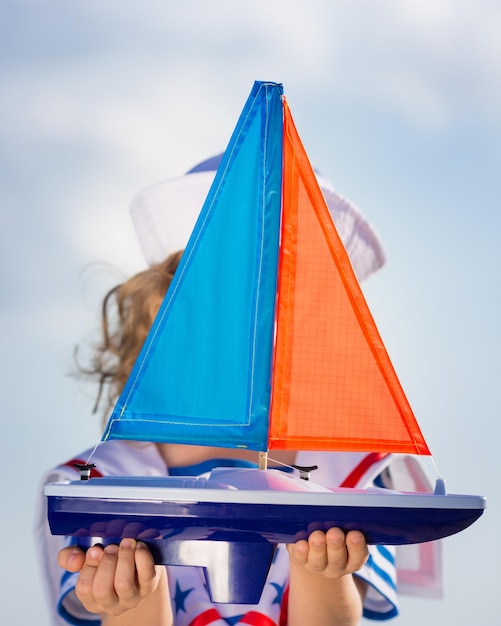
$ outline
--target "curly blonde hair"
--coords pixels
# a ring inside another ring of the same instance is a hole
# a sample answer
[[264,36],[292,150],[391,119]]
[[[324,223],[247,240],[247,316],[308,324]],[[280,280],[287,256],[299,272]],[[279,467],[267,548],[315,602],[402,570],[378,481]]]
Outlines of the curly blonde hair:
[[94,411],[98,409],[104,387],[108,388],[106,412],[114,405],[128,378],[176,270],[182,255],[182,250],[171,255],[163,262],[152,266],[111,289],[104,298],[102,306],[101,329],[101,337],[88,368],[79,367],[81,373],[99,382],[99,389]]

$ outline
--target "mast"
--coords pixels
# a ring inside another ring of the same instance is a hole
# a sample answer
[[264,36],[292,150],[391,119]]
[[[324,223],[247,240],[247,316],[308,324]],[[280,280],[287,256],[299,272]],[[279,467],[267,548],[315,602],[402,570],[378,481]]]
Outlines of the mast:
[[258,468],[261,470],[265,470],[267,469],[268,461],[268,451],[259,451]]

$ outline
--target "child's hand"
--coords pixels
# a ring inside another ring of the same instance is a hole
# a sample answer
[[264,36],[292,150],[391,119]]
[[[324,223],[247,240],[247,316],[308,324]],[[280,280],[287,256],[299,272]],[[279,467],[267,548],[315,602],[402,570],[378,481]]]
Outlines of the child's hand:
[[153,558],[146,545],[133,539],[122,539],[120,546],[110,545],[105,548],[93,546],[85,553],[76,546],[71,546],[60,551],[58,558],[59,566],[71,572],[80,572],[75,590],[77,596],[87,610],[96,614],[120,615],[127,610],[138,606],[141,601],[155,591],[159,583],[160,575],[154,564]]
[[362,616],[362,602],[367,589],[366,583],[357,577],[351,576],[362,567],[368,558],[368,550],[364,535],[358,531],[350,531],[345,534],[340,528],[331,528],[326,532],[319,530],[313,531],[309,537],[288,545],[290,557],[290,575],[289,616],[288,626],[311,624],[316,626],[351,625],[359,624]]
[[366,563],[368,556],[368,548],[363,534],[358,531],[350,531],[345,535],[340,528],[331,528],[325,533],[319,530],[314,531],[307,540],[301,540],[287,546],[292,563],[303,566],[310,572],[323,575],[328,578],[339,578],[347,574],[351,574],[359,570]]

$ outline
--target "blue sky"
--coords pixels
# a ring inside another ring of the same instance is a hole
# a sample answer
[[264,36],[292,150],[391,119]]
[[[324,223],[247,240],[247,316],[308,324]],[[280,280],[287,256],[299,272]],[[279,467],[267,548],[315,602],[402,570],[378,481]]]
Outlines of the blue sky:
[[[488,512],[472,528],[445,541],[445,600],[403,600],[398,624],[494,625],[501,553],[499,535],[500,349],[499,312],[501,307],[499,234],[501,223],[499,176],[501,161],[501,5],[493,0],[255,0],[251,3],[193,0],[174,2],[0,0],[0,228],[2,351],[0,359],[5,435],[2,527],[8,566],[3,568],[3,587],[10,589],[2,610],[6,623],[47,625],[31,539],[35,493],[41,471],[98,441],[99,417],[91,414],[94,390],[71,378],[73,347],[93,340],[102,292],[118,278],[145,267],[128,215],[129,201],[140,188],[184,172],[200,160],[224,149],[254,80],[282,81],[296,124],[313,162],[362,209],[382,237],[388,257],[387,266],[363,287],[396,369],[450,491],[488,495]],[[32,590],[33,602],[26,603],[27,587]]]

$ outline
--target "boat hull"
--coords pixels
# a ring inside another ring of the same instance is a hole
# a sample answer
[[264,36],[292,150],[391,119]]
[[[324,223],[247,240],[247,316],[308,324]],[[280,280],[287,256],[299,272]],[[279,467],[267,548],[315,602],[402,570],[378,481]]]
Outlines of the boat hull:
[[[157,564],[201,566],[205,568],[211,596],[215,602],[257,603],[277,543],[291,543],[307,537],[316,529],[325,531],[333,527],[363,532],[369,544],[399,545],[432,541],[460,532],[476,521],[485,509],[485,499],[479,496],[403,493],[380,489],[343,489],[329,490],[313,486],[302,480],[273,475],[262,481],[265,474],[232,470],[229,484],[224,470],[212,481],[204,479],[155,478],[144,479],[120,477],[47,485],[45,490],[48,500],[48,519],[52,534],[74,536],[78,545],[85,548],[97,541],[104,544],[118,542],[123,537],[133,537],[147,542]],[[225,578],[223,571],[235,571],[241,568],[247,574],[243,577],[234,575]],[[249,488],[249,476],[252,484],[256,477],[261,488]],[[247,582],[242,589],[238,586],[242,577]]]
[[[447,500],[451,496],[427,496],[423,506],[406,506],[407,498],[405,494],[393,494],[394,504],[384,506],[375,495],[353,494],[350,504],[337,504],[335,496],[326,498],[324,505],[310,503],[306,493],[304,503],[234,502],[189,501],[179,500],[176,493],[162,494],[169,500],[147,501],[101,497],[81,497],[49,496],[49,521],[52,534],[117,538],[129,535],[130,531],[136,537],[152,535],[156,538],[167,540],[185,533],[187,538],[201,540],[213,533],[255,533],[271,543],[290,543],[306,537],[316,528],[325,531],[333,527],[341,527],[344,531],[361,530],[369,544],[400,545],[433,541],[464,530],[480,517],[484,508],[477,496],[472,496],[474,508],[464,495],[464,507],[450,506]],[[440,498],[440,502],[435,502],[433,498]]]

